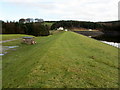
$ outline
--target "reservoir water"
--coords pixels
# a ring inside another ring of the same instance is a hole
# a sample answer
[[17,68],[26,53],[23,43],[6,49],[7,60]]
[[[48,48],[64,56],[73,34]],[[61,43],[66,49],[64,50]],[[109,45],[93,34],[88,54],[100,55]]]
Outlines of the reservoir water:
[[120,37],[119,35],[105,34],[105,33],[98,31],[74,31],[77,33],[87,36],[91,38],[93,38],[100,41],[100,42],[113,46],[117,48],[120,48],[120,41],[119,37]]

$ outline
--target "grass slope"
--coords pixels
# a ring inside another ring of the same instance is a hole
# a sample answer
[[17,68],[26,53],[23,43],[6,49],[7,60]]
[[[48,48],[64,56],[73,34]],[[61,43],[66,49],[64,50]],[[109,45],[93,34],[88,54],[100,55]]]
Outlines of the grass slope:
[[40,37],[36,38],[37,44],[35,45],[25,45],[19,44],[20,47],[17,50],[7,54],[3,57],[3,87],[8,88],[6,87],[17,88],[27,87],[30,88],[81,88],[95,88],[93,87],[102,88],[114,88],[118,87],[118,49],[87,37],[82,35],[77,34],[73,32],[63,32],[61,33],[46,37]]

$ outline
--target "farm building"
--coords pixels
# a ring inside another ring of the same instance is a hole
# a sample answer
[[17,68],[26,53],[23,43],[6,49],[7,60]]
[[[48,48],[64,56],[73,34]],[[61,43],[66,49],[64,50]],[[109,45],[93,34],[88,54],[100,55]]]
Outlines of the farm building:
[[68,31],[66,28],[65,31]]
[[62,27],[60,27],[56,30],[64,30],[64,28]]

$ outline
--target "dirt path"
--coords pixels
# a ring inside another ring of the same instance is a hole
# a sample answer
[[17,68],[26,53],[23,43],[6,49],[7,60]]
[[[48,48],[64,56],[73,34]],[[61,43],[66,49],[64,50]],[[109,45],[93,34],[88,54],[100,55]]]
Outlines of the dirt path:
[[0,41],[0,43],[3,43],[16,40],[21,39],[19,38],[15,38],[17,39],[12,39],[8,40]]

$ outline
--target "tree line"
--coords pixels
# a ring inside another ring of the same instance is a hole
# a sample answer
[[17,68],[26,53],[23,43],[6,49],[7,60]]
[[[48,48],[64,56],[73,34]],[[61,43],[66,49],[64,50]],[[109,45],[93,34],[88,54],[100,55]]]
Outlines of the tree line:
[[[25,34],[37,36],[46,36],[50,34],[49,31],[50,30],[57,30],[57,28],[62,27],[65,29],[83,28],[88,29],[95,29],[105,32],[111,31],[115,31],[120,32],[119,27],[120,29],[120,21],[108,22],[93,22],[77,21],[70,20],[66,21],[62,20],[63,21],[46,21],[42,22],[44,21],[41,22],[41,19],[37,19],[36,18],[37,22],[28,22],[29,21],[33,19],[27,19],[27,22],[26,21],[25,23],[25,19],[20,19],[19,22],[7,22],[1,21],[2,23],[2,34]],[[50,23],[54,23],[51,27],[44,24],[45,22]]]
[[98,23],[103,25],[102,30],[104,32],[111,31],[115,31],[120,32],[120,21],[112,21],[108,22],[98,22]]
[[52,25],[51,28],[53,30],[58,28],[61,27],[69,29],[76,28],[80,28],[83,27],[81,28],[92,29],[99,29],[103,26],[100,24],[99,24],[92,22],[76,21],[58,21]]
[[43,25],[45,24],[39,22],[35,23],[34,22],[28,23],[13,22],[3,22],[2,20],[2,34],[25,34],[37,36],[48,36],[49,34],[49,29],[50,29],[47,25]]
[[97,22],[91,22],[79,21],[75,21],[69,20],[71,21],[66,21],[62,20],[64,21],[58,21],[54,23],[51,27],[51,30],[57,29],[57,28],[61,27],[69,29],[78,28],[94,29],[96,29],[104,32],[111,31],[116,31],[120,32],[119,27],[120,29],[120,21],[112,22],[107,22],[103,23]]

